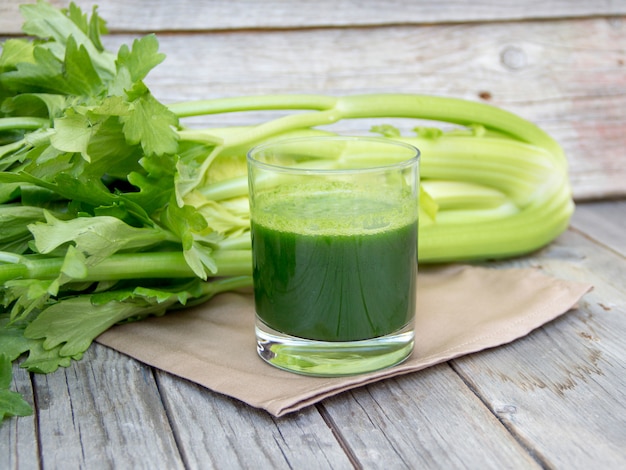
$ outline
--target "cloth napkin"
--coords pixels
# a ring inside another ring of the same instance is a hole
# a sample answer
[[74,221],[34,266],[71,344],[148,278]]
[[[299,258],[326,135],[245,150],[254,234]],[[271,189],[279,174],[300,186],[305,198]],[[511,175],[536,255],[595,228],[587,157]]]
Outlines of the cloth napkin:
[[548,276],[533,268],[513,269],[498,269],[461,265],[421,269],[418,275],[415,350],[409,359],[397,366],[363,375],[333,378],[308,377],[280,370],[267,364],[257,356],[254,329],[255,316],[253,299],[250,293],[223,293],[202,305],[162,316],[111,328],[97,338],[98,342],[147,364],[197,383],[219,393],[228,395],[278,416],[292,412],[344,391],[387,378],[420,370],[457,357],[510,342],[527,334],[534,329],[575,307],[579,299],[592,288],[589,284],[566,281]]

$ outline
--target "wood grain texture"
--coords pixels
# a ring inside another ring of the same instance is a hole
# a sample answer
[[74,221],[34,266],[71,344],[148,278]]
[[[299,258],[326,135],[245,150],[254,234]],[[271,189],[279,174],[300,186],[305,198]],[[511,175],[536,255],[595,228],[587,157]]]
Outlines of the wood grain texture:
[[533,449],[547,468],[618,468],[626,463],[623,448],[626,426],[623,408],[624,397],[623,386],[624,367],[610,350],[619,345],[623,355],[623,347],[610,336],[603,336],[605,323],[597,318],[599,312],[575,313],[515,343],[496,358],[490,351],[456,361],[459,371],[478,392],[494,412],[526,447]]
[[[258,94],[311,93],[337,95],[368,93],[416,93],[457,97],[490,103],[511,111],[541,126],[562,145],[568,158],[574,196],[579,200],[626,195],[626,167],[623,163],[626,143],[626,25],[621,21],[602,19],[583,19],[564,22],[495,23],[474,25],[416,26],[254,32],[250,31],[202,36],[175,34],[160,36],[161,50],[167,54],[166,60],[146,79],[154,94],[164,102],[170,102]],[[184,120],[191,127],[251,124],[275,115],[258,113],[236,114]],[[371,122],[343,122],[333,128],[341,131],[368,130]],[[132,41],[132,36],[109,37],[109,45],[115,50],[120,43]]]
[[165,412],[151,369],[127,357],[94,343],[82,360],[48,375],[35,375],[34,382],[36,391],[35,402],[38,414],[39,449],[43,468],[116,468],[121,465],[127,468],[150,469],[159,468],[178,469],[184,466]]
[[[416,24],[534,19],[567,18],[586,16],[606,16],[626,14],[626,4],[620,1],[596,0],[592,2],[580,0],[553,0],[549,2],[539,0],[513,1],[515,0],[470,2],[426,0],[415,1],[397,0],[365,0],[359,1],[337,0],[318,0],[314,2],[303,0],[272,0],[260,2],[253,0],[105,0],[78,0],[77,4],[85,11],[91,11],[93,5],[98,5],[100,14],[108,21],[109,28],[113,31],[225,30],[259,28],[285,28],[336,27],[361,25]],[[18,9],[19,0],[0,0],[0,30],[10,33],[18,33],[22,24]],[[52,5],[67,7],[69,0],[51,0]]]
[[443,364],[400,378],[388,380],[352,391],[348,400],[344,395],[325,400],[323,405],[332,422],[351,449],[362,468],[473,468],[490,469],[513,468],[539,468],[532,458],[476,397],[473,393],[447,365]]
[[217,469],[236,468],[261,468],[284,469],[298,468],[317,469],[352,469],[351,463],[333,434],[314,407],[298,412],[286,419],[273,418],[263,411],[242,405],[236,400],[211,392],[193,383],[159,372],[157,376],[160,391],[178,442],[182,443],[181,452],[187,468]]
[[571,222],[573,227],[587,236],[592,238],[597,242],[618,253],[622,256],[626,258],[626,201],[601,201],[591,204],[584,204],[577,207]]
[[[563,278],[593,283],[594,288],[579,304],[579,308],[563,316],[503,349],[487,351],[453,360],[454,368],[510,430],[527,447],[533,450],[546,468],[623,468],[626,464],[623,445],[626,440],[626,368],[623,359],[626,355],[626,294],[623,281],[626,277],[626,264],[623,257],[611,248],[610,238],[600,236],[607,246],[597,245],[584,234],[570,230],[553,243],[533,256],[522,258],[518,262],[494,263],[506,267],[517,264],[535,266],[550,274]],[[598,233],[611,226],[617,227],[626,218],[626,204],[612,203],[611,217],[600,227],[590,227],[589,233]]]

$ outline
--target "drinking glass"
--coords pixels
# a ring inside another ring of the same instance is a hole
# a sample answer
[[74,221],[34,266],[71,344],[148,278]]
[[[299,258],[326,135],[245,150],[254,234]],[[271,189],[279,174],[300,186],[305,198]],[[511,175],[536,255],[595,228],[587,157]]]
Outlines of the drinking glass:
[[257,350],[261,358],[279,368],[306,375],[327,376],[353,375],[389,367],[406,359],[413,351],[416,298],[419,174],[419,151],[413,146],[386,138],[321,136],[272,141],[249,150],[248,159]]

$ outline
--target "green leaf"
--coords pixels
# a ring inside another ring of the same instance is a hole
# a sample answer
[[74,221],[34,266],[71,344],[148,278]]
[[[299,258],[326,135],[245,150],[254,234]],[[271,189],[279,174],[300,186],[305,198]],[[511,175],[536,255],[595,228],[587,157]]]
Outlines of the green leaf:
[[[44,145],[32,148],[27,154],[27,158],[24,165],[18,168],[19,176],[25,178],[26,181],[54,192],[61,196],[63,195],[57,189],[64,191],[67,189],[56,184],[60,178],[69,178],[87,181],[92,181],[91,175],[84,170],[87,164],[86,160],[77,153],[66,152],[55,148],[51,145]],[[95,180],[90,184],[93,184],[93,193],[97,193],[97,191],[102,184]]]
[[10,99],[5,100],[2,104],[2,111],[8,115],[15,114],[20,116],[53,117],[60,115],[67,104],[67,98],[62,95],[43,93],[23,93]]
[[26,416],[31,415],[33,411],[29,404],[23,399],[19,393],[9,390],[12,379],[12,364],[10,359],[4,354],[0,354],[0,422],[7,417],[14,416]]
[[[47,208],[64,207],[66,201],[55,193],[47,189],[32,185],[24,184],[20,186],[20,198],[22,206],[28,206],[40,208]],[[65,212],[62,208],[60,212]]]
[[249,211],[247,203],[246,210],[243,214],[232,210],[227,203],[220,203],[203,197],[197,192],[188,195],[184,200],[199,213],[206,222],[211,231],[229,235],[249,228]]
[[163,314],[172,303],[153,304],[147,303],[142,299],[138,302],[121,302],[113,301],[103,304],[93,304],[89,295],[80,296],[64,299],[52,305],[39,314],[27,327],[25,331],[25,337],[33,339],[44,339],[43,345],[44,349],[49,350],[60,346],[59,356],[75,356],[86,351],[95,338],[115,324],[125,319],[139,315],[158,314]]
[[86,169],[91,176],[98,177],[106,176],[124,181],[130,172],[142,170],[139,161],[143,154],[139,145],[132,145],[127,142],[122,130],[122,125],[117,116],[110,116],[102,120],[95,126],[87,147],[87,152],[91,162]]
[[130,112],[130,103],[125,100],[123,96],[119,95],[112,95],[104,98],[90,109],[89,114],[91,116],[98,116],[98,119],[102,119],[102,117],[115,116],[127,116]]
[[24,172],[16,173],[2,172],[0,176],[0,183],[28,182],[52,191],[68,200],[87,204],[93,207],[118,205],[126,207],[131,221],[142,225],[153,226],[153,222],[143,208],[122,195],[110,193],[99,179],[86,178],[82,179],[60,172],[54,173],[55,181],[50,182]]
[[177,152],[178,146],[178,138],[173,128],[178,125],[178,119],[169,109],[154,98],[145,88],[142,93],[132,101],[133,106],[128,116],[122,116],[123,130],[128,142],[132,144],[140,144],[147,155],[154,155],[173,154]]
[[0,205],[0,251],[8,251],[16,253],[22,253],[26,251],[29,243],[32,239],[32,235],[27,227],[28,224],[45,220],[43,209],[38,207],[22,206],[16,204],[14,205]]
[[28,403],[23,399],[19,393],[11,391],[10,388],[12,381],[12,361],[18,357],[29,348],[30,342],[23,337],[23,330],[19,328],[7,326],[8,322],[6,316],[0,316],[0,421],[11,416],[27,416],[32,414],[32,410]]
[[91,57],[84,45],[78,46],[73,37],[69,37],[66,46],[66,51],[64,65],[64,77],[72,94],[80,96],[84,95],[89,96],[97,95],[103,86],[103,82],[95,68],[92,62]]
[[0,73],[10,70],[15,69],[18,63],[23,62],[34,62],[34,57],[33,53],[34,49],[34,45],[32,42],[25,39],[8,39],[2,43],[2,51],[0,55]]
[[7,389],[10,387],[12,379],[12,367],[11,360],[4,354],[0,354],[0,389]]
[[[105,49],[101,41],[101,35],[109,33],[106,25],[106,21],[97,14],[97,6],[94,5],[91,18],[89,19],[88,32],[88,36],[96,48],[100,51],[105,52]],[[72,3],[70,6],[70,9],[76,5]]]
[[159,45],[156,35],[152,34],[134,40],[130,51],[127,45],[122,45],[119,50],[117,60],[117,65],[118,69],[125,68],[129,71],[131,80],[135,82],[143,80],[153,68],[160,64],[165,58],[165,54],[158,52]]
[[31,238],[30,234],[26,226],[31,223],[45,220],[44,210],[38,207],[32,207],[20,205],[0,205],[0,245],[5,242],[25,237]]
[[212,164],[223,149],[221,146],[213,147],[202,146],[202,152],[187,150],[181,159],[176,163],[177,172],[175,180],[175,190],[177,203],[180,205],[184,204],[184,198],[204,182],[205,172]]
[[61,354],[62,345],[52,348],[45,348],[43,339],[30,340],[32,344],[29,350],[27,359],[22,362],[20,366],[31,372],[46,374],[56,371],[60,367],[70,367],[72,360],[79,360],[83,357],[83,352],[72,355],[67,355]]
[[40,222],[30,225],[29,228],[35,239],[35,246],[40,253],[46,254],[67,243],[73,242],[78,250],[90,258],[89,264],[94,264],[119,251],[145,248],[168,239],[168,234],[160,228],[139,228],[133,227],[114,217],[104,216],[74,218],[66,221],[58,219],[49,213],[46,213],[46,223]]
[[27,401],[25,401],[19,393],[8,390],[0,390],[0,421],[1,421],[8,417],[15,416],[28,416],[33,414],[33,410],[30,406]]
[[81,154],[85,160],[90,161],[87,151],[87,147],[93,131],[93,127],[87,117],[83,115],[70,112],[64,117],[55,119],[54,124],[55,132],[50,138],[51,144],[57,149],[63,152],[73,152]]
[[194,279],[191,281],[185,281],[181,284],[173,284],[170,288],[163,287],[155,288],[138,286],[133,288],[116,290],[95,294],[91,296],[92,305],[103,305],[112,301],[123,302],[134,302],[138,307],[142,305],[146,307],[160,305],[172,306],[177,303],[183,305],[190,299],[201,297],[205,293],[203,289],[204,283],[198,279]]
[[33,341],[24,337],[24,331],[25,325],[21,324],[16,324],[10,323],[8,314],[4,314],[0,316],[0,355],[4,355],[12,361],[16,359],[31,348]]
[[41,47],[36,47],[33,51],[34,62],[21,62],[17,64],[14,70],[3,73],[0,77],[0,84],[12,91],[16,93],[37,92],[46,92],[67,94],[68,88],[63,76],[62,61],[55,56],[49,49]]
[[20,320],[27,317],[31,312],[36,311],[44,307],[50,296],[49,293],[51,281],[47,280],[31,279],[14,279],[5,282],[3,287],[5,291],[3,302],[6,308],[11,302],[15,302],[12,307],[11,314],[11,321]]
[[52,43],[59,46],[58,51],[65,46],[70,37],[79,45],[84,46],[99,72],[102,76],[113,77],[115,70],[114,55],[102,50],[99,35],[106,32],[105,23],[99,18],[96,7],[94,8],[87,35],[85,31],[85,20],[78,7],[71,7],[69,11],[58,9],[46,2],[40,0],[35,4],[24,4],[19,7],[25,21],[22,28],[25,33],[44,39],[52,40]]
[[128,181],[136,187],[140,192],[128,193],[127,197],[141,205],[150,213],[154,212],[165,207],[173,195],[174,189],[174,180],[176,169],[175,157],[167,154],[158,156],[154,155],[142,157],[139,162],[144,171],[140,172],[135,171],[128,174]]
[[60,286],[72,281],[84,279],[87,275],[87,261],[85,255],[73,246],[68,246],[59,275],[48,287],[48,292],[52,295],[58,295],[58,293]]
[[21,184],[17,183],[11,183],[9,184],[0,184],[0,203],[4,204],[11,201],[15,199],[19,196]]
[[208,279],[208,273],[215,274],[217,271],[217,265],[213,256],[211,247],[194,239],[191,242],[191,246],[184,250],[184,257],[186,262],[198,277],[204,280]]

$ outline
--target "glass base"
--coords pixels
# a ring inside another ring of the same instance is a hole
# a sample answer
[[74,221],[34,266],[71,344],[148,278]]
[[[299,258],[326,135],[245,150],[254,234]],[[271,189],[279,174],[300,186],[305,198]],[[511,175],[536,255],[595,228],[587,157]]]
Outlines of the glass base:
[[305,339],[291,336],[281,333],[270,328],[257,318],[256,325],[257,350],[260,357],[270,364],[281,369],[305,375],[325,377],[354,375],[383,369],[400,363],[407,359],[412,353],[414,344],[414,332],[412,324],[392,334],[367,340],[339,342],[331,342]]

